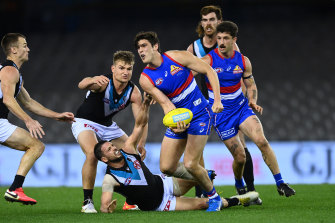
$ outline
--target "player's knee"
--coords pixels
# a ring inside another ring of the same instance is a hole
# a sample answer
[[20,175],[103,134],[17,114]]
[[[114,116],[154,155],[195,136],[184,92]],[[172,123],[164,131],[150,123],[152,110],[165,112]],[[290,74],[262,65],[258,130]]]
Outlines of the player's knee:
[[92,163],[97,163],[98,161],[95,156],[93,152],[90,152],[85,154],[86,156],[86,161]]
[[30,149],[34,151],[34,153],[37,158],[41,156],[43,153],[45,149],[45,145],[40,141],[36,139],[36,141],[35,139],[33,145],[30,146]]
[[186,161],[184,159],[184,165],[186,169],[188,172],[192,173],[198,168],[199,164],[199,163],[192,160]]
[[267,138],[262,137],[264,138],[259,138],[255,143],[261,150],[266,148],[269,147],[269,142],[265,139]]
[[245,153],[242,153],[238,154],[235,158],[235,162],[236,162],[240,165],[244,165],[246,161],[246,157]]
[[166,166],[162,166],[161,165],[160,170],[163,174],[170,176],[173,176],[173,173],[176,171],[174,169],[170,168],[169,168]]

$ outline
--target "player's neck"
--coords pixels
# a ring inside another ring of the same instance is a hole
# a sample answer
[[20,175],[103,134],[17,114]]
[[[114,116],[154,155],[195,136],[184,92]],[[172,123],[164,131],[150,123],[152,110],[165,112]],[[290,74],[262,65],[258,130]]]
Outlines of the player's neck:
[[233,50],[232,50],[228,52],[223,53],[219,50],[218,50],[220,55],[225,58],[230,58],[234,56],[235,51]]
[[128,82],[121,82],[115,79],[114,75],[113,77],[113,83],[115,91],[119,94],[122,93],[122,92],[126,86],[127,86]]
[[161,66],[161,65],[163,61],[163,59],[160,53],[159,52],[155,52],[153,56],[153,58],[151,62],[150,61],[149,66],[153,68],[157,68],[157,67]]
[[215,45],[217,40],[216,35],[212,35],[212,36],[205,35],[203,38],[203,44],[206,48],[210,48],[214,46]]
[[19,69],[20,69],[21,65],[22,66],[23,63],[24,62],[17,59],[10,56],[9,57],[8,55],[7,60],[10,60],[14,62]]

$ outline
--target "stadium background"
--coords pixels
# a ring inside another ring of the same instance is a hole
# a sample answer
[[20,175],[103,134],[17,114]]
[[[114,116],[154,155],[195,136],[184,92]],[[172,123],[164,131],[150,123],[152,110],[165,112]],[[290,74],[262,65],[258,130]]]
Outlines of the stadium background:
[[[171,50],[184,50],[197,36],[195,29],[200,18],[199,13],[201,7],[211,4],[222,6],[224,19],[236,22],[239,26],[238,44],[243,54],[249,57],[253,66],[253,72],[259,92],[259,104],[264,107],[264,114],[260,117],[268,140],[272,142],[299,142],[320,141],[329,143],[325,146],[334,152],[335,101],[333,57],[335,50],[335,1],[327,0],[269,0],[236,0],[220,1],[178,0],[162,1],[144,0],[140,1],[132,0],[117,1],[97,0],[56,0],[52,1],[2,0],[0,4],[1,36],[8,32],[19,32],[25,34],[31,51],[29,61],[21,68],[26,88],[32,97],[47,107],[59,111],[75,111],[84,98],[86,92],[79,90],[76,85],[83,77],[109,73],[113,54],[116,50],[129,50],[135,52],[136,60],[132,79],[137,85],[140,72],[144,67],[133,46],[133,39],[137,32],[152,30],[157,32],[161,42],[162,51]],[[34,116],[41,122],[47,135],[41,140],[47,144],[76,144],[69,125]],[[160,143],[164,134],[164,128],[162,124],[163,113],[159,105],[154,105],[151,110],[148,139],[148,143]],[[115,116],[115,122],[129,134],[134,124],[131,108]],[[215,143],[219,140],[213,131],[208,142]],[[22,127],[23,123],[10,115],[10,121]],[[333,162],[335,152],[330,157]],[[2,52],[0,59],[5,60]]]

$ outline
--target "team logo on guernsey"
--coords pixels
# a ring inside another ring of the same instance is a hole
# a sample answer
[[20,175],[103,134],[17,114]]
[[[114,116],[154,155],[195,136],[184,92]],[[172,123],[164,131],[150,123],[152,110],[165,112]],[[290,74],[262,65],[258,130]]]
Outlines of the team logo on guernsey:
[[141,166],[139,161],[137,160],[136,159],[133,163],[135,168],[137,169],[141,169]]
[[155,84],[158,86],[162,84],[163,82],[163,78],[158,78],[157,80],[156,78]]
[[241,73],[243,73],[243,71],[237,64],[233,71],[234,74]]
[[182,68],[174,65],[171,65],[170,69],[171,68],[170,72],[171,74],[172,75],[173,75],[182,70],[184,70]]
[[223,72],[223,69],[221,67],[218,67],[213,69],[217,72],[215,73],[219,73]]
[[202,122],[198,125],[202,127],[203,127],[207,125],[206,123]]
[[129,177],[125,180],[124,185],[127,186],[131,183],[132,179],[132,178]]

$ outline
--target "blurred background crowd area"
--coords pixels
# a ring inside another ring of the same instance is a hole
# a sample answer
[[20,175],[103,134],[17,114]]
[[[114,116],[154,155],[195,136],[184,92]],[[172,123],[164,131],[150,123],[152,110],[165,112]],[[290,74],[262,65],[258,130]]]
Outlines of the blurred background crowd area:
[[[335,82],[334,60],[335,46],[335,0],[236,0],[221,1],[191,0],[170,0],[166,1],[142,0],[127,0],[121,1],[99,0],[0,0],[1,37],[8,32],[19,32],[27,36],[27,40],[30,51],[29,60],[21,69],[25,87],[32,97],[47,107],[57,111],[68,111],[75,112],[84,99],[86,93],[77,87],[79,81],[85,77],[109,73],[113,55],[118,50],[129,50],[135,53],[136,57],[132,80],[136,85],[144,65],[138,56],[133,43],[134,36],[140,31],[156,31],[160,39],[162,51],[173,50],[185,50],[191,42],[198,38],[195,29],[200,19],[199,11],[203,6],[211,4],[221,6],[224,19],[233,21],[239,25],[238,44],[242,53],[250,59],[253,66],[253,72],[259,92],[258,104],[264,107],[264,114],[259,116],[264,128],[265,134],[270,141],[292,141],[335,140],[335,91],[333,86]],[[70,125],[31,115],[43,124],[46,135],[42,141],[46,143],[75,143]],[[148,142],[161,142],[165,129],[162,123],[163,112],[159,105],[154,105],[151,109],[149,124]],[[131,134],[134,122],[131,109],[129,108],[115,116],[114,120],[126,133]],[[23,122],[10,115],[11,122],[23,127]],[[213,142],[219,140],[214,130],[208,140]],[[1,52],[1,62],[6,58]]]

